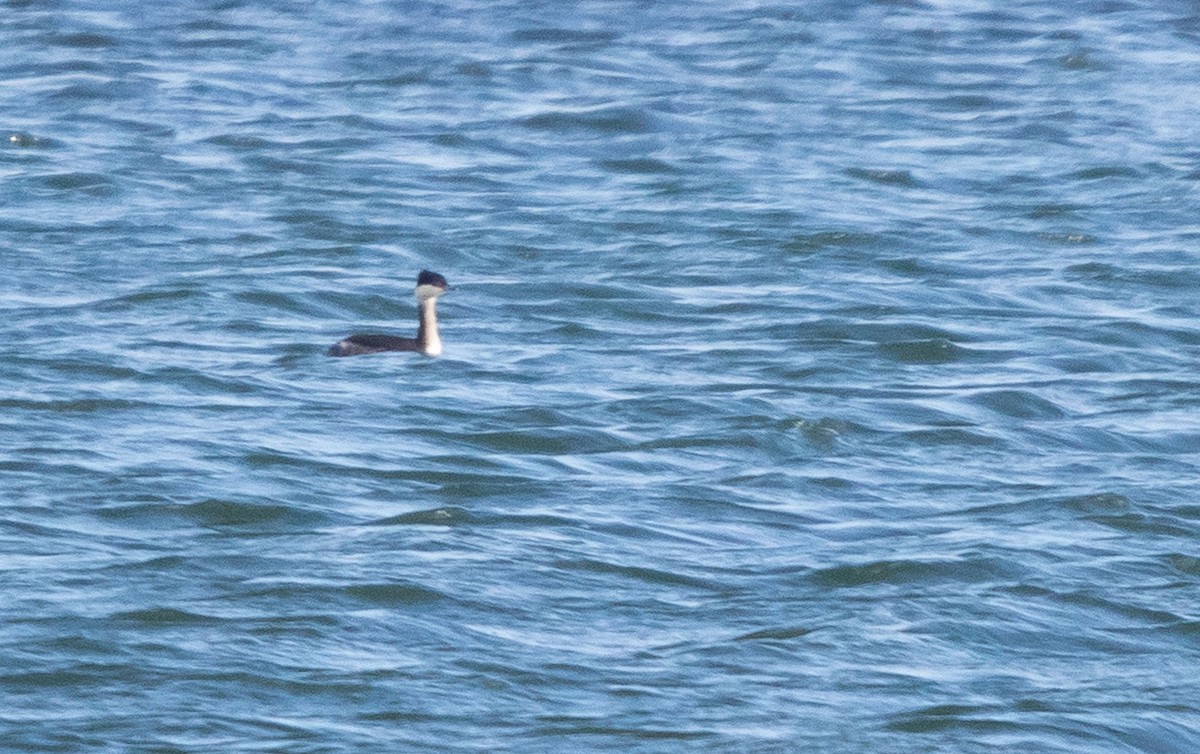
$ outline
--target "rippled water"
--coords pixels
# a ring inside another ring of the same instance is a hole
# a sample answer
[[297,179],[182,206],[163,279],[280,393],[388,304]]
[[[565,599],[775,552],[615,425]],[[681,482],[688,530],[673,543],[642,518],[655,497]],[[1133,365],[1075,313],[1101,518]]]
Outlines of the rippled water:
[[[0,8],[0,260],[0,349],[0,747],[7,751],[880,751],[1194,752],[1200,749],[1200,305],[1200,7],[1190,2],[511,3],[51,2]],[[325,348],[351,330],[415,331],[412,285],[419,268],[438,270],[457,286],[440,302],[446,355],[327,359]]]

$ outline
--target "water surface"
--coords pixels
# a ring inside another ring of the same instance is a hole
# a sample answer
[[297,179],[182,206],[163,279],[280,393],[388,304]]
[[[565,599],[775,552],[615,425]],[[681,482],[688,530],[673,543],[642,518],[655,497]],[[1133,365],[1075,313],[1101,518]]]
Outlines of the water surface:
[[[90,3],[8,3],[0,12],[0,260],[0,606],[0,747],[7,751],[581,751],[1195,752],[1200,745],[1200,502],[1200,307],[1199,9],[1192,3],[1105,2],[587,3]],[[416,324],[411,288],[419,268],[441,271],[457,287],[440,302],[445,355],[327,359],[323,350],[353,329],[411,334]]]

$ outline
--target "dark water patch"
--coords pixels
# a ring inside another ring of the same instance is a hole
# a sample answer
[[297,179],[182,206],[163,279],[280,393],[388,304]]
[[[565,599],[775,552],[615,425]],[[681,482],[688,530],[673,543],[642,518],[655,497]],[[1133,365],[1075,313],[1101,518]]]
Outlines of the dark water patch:
[[278,223],[303,238],[324,242],[339,244],[368,244],[391,241],[391,237],[386,229],[373,227],[352,221],[326,212],[314,210],[300,210],[280,214],[269,217],[270,221]]
[[1110,355],[1086,356],[1077,356],[1071,355],[1051,358],[1047,360],[1047,364],[1067,373],[1072,374],[1112,373],[1122,371],[1124,367],[1124,359]]
[[577,526],[581,523],[567,517],[544,514],[533,514],[472,512],[460,507],[448,506],[439,508],[413,511],[365,523],[371,526],[440,526],[449,527],[470,525],[480,527],[532,528],[538,529]]
[[176,608],[162,607],[117,612],[111,616],[111,620],[128,623],[150,628],[181,628],[218,625],[222,623],[222,619]]
[[186,286],[180,287],[158,287],[147,290],[141,290],[109,298],[96,302],[95,310],[105,312],[121,312],[140,308],[149,305],[164,305],[173,306],[192,299],[204,299],[209,295],[202,288]]
[[971,339],[947,328],[916,321],[897,321],[876,309],[860,310],[856,308],[843,312],[843,317],[829,320],[825,323],[809,323],[810,327],[823,325],[832,328],[831,332],[840,332],[846,340],[873,340],[882,348],[890,344],[929,343],[947,342],[958,348],[957,344]]
[[495,72],[492,66],[483,61],[473,61],[461,62],[455,66],[455,73],[464,77],[483,80],[491,78]]
[[992,96],[977,94],[959,94],[930,100],[926,103],[934,109],[949,112],[983,112],[997,110],[1009,110],[1014,109],[1015,103],[998,99]]
[[470,441],[472,445],[490,452],[505,453],[515,453],[523,455],[556,455],[602,453],[628,449],[632,447],[628,441],[607,431],[594,428],[582,428],[537,426],[492,432],[477,432],[471,436]]
[[63,146],[58,140],[23,131],[14,131],[6,134],[0,142],[0,147],[7,147],[17,149],[51,149]]
[[116,381],[136,379],[142,376],[143,372],[131,367],[105,360],[109,357],[102,354],[97,354],[91,358],[62,356],[42,365],[49,373],[70,378],[81,384],[88,381]]
[[1153,515],[1142,512],[1132,512],[1124,514],[1112,515],[1095,514],[1087,516],[1088,520],[1122,531],[1142,535],[1161,537],[1194,538],[1200,534],[1200,527],[1185,525],[1174,517],[1165,515]]
[[120,46],[118,39],[112,36],[93,32],[79,32],[75,33],[49,36],[46,40],[52,45],[69,48],[82,49],[100,49]]
[[282,503],[252,502],[213,498],[190,502],[178,502],[168,498],[159,500],[105,505],[96,510],[96,515],[108,520],[136,526],[170,529],[183,524],[190,524],[206,528],[249,533],[269,533],[306,531],[331,522],[330,517],[324,513]]
[[467,510],[459,507],[448,506],[425,510],[414,511],[368,522],[374,526],[439,526],[450,527],[475,523],[478,519]]
[[53,103],[57,106],[103,106],[124,101],[138,101],[141,90],[134,80],[116,80],[107,78],[97,80],[87,80],[64,86],[52,93]]
[[1200,273],[1190,269],[1161,268],[1157,269],[1148,268],[1132,269],[1124,266],[1106,262],[1093,261],[1075,264],[1064,268],[1064,274],[1069,279],[1102,283],[1127,284],[1168,289],[1185,287],[1194,288],[1200,284]]
[[[225,322],[221,324],[221,329],[228,333],[256,338],[261,338],[265,336],[275,336],[278,332],[277,328],[258,319],[240,319]],[[292,356],[313,353],[313,344],[305,343],[303,344],[290,344],[281,347],[291,352],[280,358],[286,360]],[[303,351],[295,350],[303,347]]]
[[560,560],[554,564],[556,568],[572,571],[579,571],[608,576],[613,576],[659,586],[682,587],[712,591],[726,591],[721,585],[706,579],[700,579],[686,575],[643,566],[632,566],[591,559],[577,559],[575,560]]
[[[1124,408],[1144,402],[1156,407],[1185,407],[1191,405],[1196,398],[1200,396],[1200,381],[1194,382],[1183,379],[1131,379],[1120,383],[1120,392],[1105,398],[1105,403]],[[1102,362],[1106,369],[1097,371],[1125,372],[1129,373],[1136,369],[1135,365],[1130,368],[1126,360],[1109,359]],[[1169,436],[1177,433],[1168,431]]]
[[463,133],[453,132],[455,133],[441,133],[433,137],[432,143],[438,146],[456,149],[468,149],[477,143]]
[[[39,642],[39,646],[48,650],[60,650],[72,653],[81,659],[86,658],[96,658],[91,661],[98,663],[100,659],[114,657],[114,648],[110,642],[95,637],[78,634],[72,634],[66,635],[60,634],[47,641]],[[46,620],[46,624],[57,624],[56,628],[63,629],[63,624],[57,619]]]
[[651,116],[644,110],[627,107],[602,107],[582,110],[561,110],[544,112],[527,118],[521,124],[532,130],[550,132],[568,135],[582,132],[600,135],[629,134],[639,134],[651,132],[654,128]]
[[258,172],[275,175],[292,173],[293,174],[307,176],[319,176],[328,174],[328,168],[316,160],[309,158],[293,159],[270,155],[252,155],[244,158],[244,164]]
[[1097,262],[1087,262],[1069,266],[1064,269],[1065,274],[1076,279],[1093,280],[1104,282],[1111,282],[1117,278],[1120,268],[1113,264]]
[[355,292],[334,291],[321,294],[318,301],[327,302],[346,317],[373,320],[378,319],[395,321],[416,322],[415,308],[411,304],[412,299],[407,297],[401,298],[401,294],[376,293],[369,290]]
[[447,464],[440,468],[414,468],[409,464],[399,460],[375,464],[337,462],[326,459],[260,449],[246,454],[241,461],[251,469],[269,471],[273,469],[290,469],[300,473],[319,473],[331,479],[344,479],[381,484],[385,488],[394,488],[397,482],[411,483],[418,489],[436,489],[442,495],[451,500],[499,495],[548,495],[558,489],[557,484],[524,474],[468,471],[469,465],[460,462],[470,457],[453,456],[447,459]]
[[[172,385],[191,395],[202,395],[217,396],[238,395],[245,396],[263,393],[265,389],[263,385],[255,379],[244,376],[233,377],[211,373],[200,369],[180,366],[171,366],[140,373],[139,380],[149,384]],[[192,344],[181,344],[190,347]]]
[[1015,564],[989,557],[973,556],[954,560],[885,560],[853,565],[834,566],[816,571],[810,579],[819,586],[829,588],[854,588],[872,586],[931,586],[943,583],[978,583],[983,584],[1009,580],[1019,575],[1021,571]]
[[697,436],[680,436],[659,438],[645,441],[637,445],[636,449],[642,451],[665,450],[697,450],[719,448],[740,445],[738,441],[722,436],[703,435]]
[[1093,516],[1100,515],[1122,515],[1131,511],[1133,507],[1131,500],[1123,495],[1115,493],[1096,493],[1062,498],[1055,502],[1060,508],[1077,513]]
[[1091,181],[1126,178],[1131,179],[1143,178],[1142,172],[1129,166],[1113,165],[1100,165],[1073,172],[1066,177],[1072,180]]
[[241,291],[235,294],[236,300],[253,306],[266,308],[278,311],[304,315],[312,312],[313,308],[307,295],[266,291]]
[[[1021,125],[1003,132],[1002,136],[1011,140],[1033,142],[1041,144],[1053,144],[1059,146],[1075,146],[1076,142],[1069,129],[1054,125],[1050,122],[1040,122]],[[1069,119],[1073,118],[1073,113],[1062,113],[1057,115],[1061,119]],[[1018,180],[1024,180],[1023,176]]]
[[606,724],[602,721],[585,718],[573,723],[559,722],[551,724],[541,723],[531,734],[540,737],[569,738],[585,748],[595,746],[598,750],[609,747],[616,740],[619,750],[628,750],[626,746],[636,746],[638,742],[663,742],[670,741],[693,742],[719,738],[713,731],[677,729],[661,726],[648,726],[628,727]]
[[[300,256],[293,248],[273,248],[275,238],[271,236],[250,234],[241,234],[228,240],[239,245],[261,247],[256,251],[248,251],[242,259],[261,268],[279,271],[285,270],[301,277],[329,284],[332,269],[352,268],[361,264],[369,256],[361,247],[348,244],[335,244],[306,248]],[[205,238],[202,243],[210,243]]]
[[1041,33],[1031,26],[1023,15],[1002,10],[985,10],[983,11],[969,11],[963,14],[975,23],[975,34],[990,41],[1002,44],[1007,44],[1033,40]]
[[1090,205],[1071,203],[1059,202],[1057,203],[1046,203],[1040,204],[1026,212],[1025,216],[1031,219],[1050,219],[1077,215],[1091,208]]
[[773,628],[758,630],[735,637],[734,641],[786,641],[807,636],[815,629],[798,626],[791,626],[793,627]]
[[635,175],[659,175],[677,172],[676,168],[669,163],[658,159],[650,158],[623,158],[601,160],[598,164],[607,170],[617,173]]
[[1116,517],[1127,515],[1135,510],[1133,502],[1124,495],[1108,492],[1100,492],[1077,495],[1055,496],[1038,495],[1011,502],[971,507],[963,510],[961,514],[980,520],[995,520],[1000,519],[1019,523],[1042,522],[1071,518],[1082,520],[1091,520],[1095,518]]
[[782,246],[785,251],[796,253],[809,252],[829,248],[872,249],[883,248],[892,243],[891,239],[881,235],[851,230],[825,230],[791,236]]
[[886,725],[888,730],[904,733],[929,734],[957,731],[974,735],[996,735],[1003,734],[1015,736],[1026,727],[1022,724],[1005,718],[1009,715],[1002,710],[985,707],[947,704],[949,705],[935,705],[924,709],[891,716]]
[[1187,576],[1200,577],[1200,557],[1184,554],[1176,553],[1165,557],[1166,562],[1174,569]]
[[773,249],[778,248],[779,238],[768,218],[762,218],[762,222],[754,222],[748,225],[740,221],[713,227],[710,231],[723,246],[730,249]]
[[848,168],[843,171],[848,176],[881,185],[905,188],[915,188],[920,187],[920,183],[909,170],[862,168]]
[[1126,347],[1143,351],[1149,347],[1170,349],[1200,345],[1200,330],[1178,320],[1168,320],[1170,324],[1145,321],[1105,319],[1097,322],[1085,333],[1080,334],[1080,338],[1087,338],[1106,345]]
[[440,592],[414,584],[399,582],[387,583],[361,584],[344,587],[345,593],[354,599],[384,607],[406,607],[437,602],[445,598]]
[[1059,519],[1065,514],[1078,520],[1089,521],[1121,531],[1158,537],[1189,538],[1199,533],[1194,521],[1172,509],[1161,510],[1144,507],[1128,497],[1115,492],[1096,492],[1083,495],[1056,497],[1035,497],[1023,502],[973,510],[977,514],[1004,513],[1032,521]]
[[[138,675],[137,668],[130,665],[77,662],[69,667],[55,670],[38,670],[26,669],[18,673],[7,673],[0,671],[0,687],[15,695],[44,693],[56,689],[85,689],[110,686],[114,677],[134,677]],[[78,751],[78,748],[65,746],[62,748],[54,747],[48,750]],[[44,751],[41,741],[30,751]]]
[[1170,626],[1166,626],[1159,629],[1173,636],[1177,636],[1194,643],[1200,643],[1200,620],[1180,620]]
[[371,712],[358,715],[357,719],[369,722],[378,722],[403,725],[410,723],[423,723],[436,722],[443,719],[441,715],[416,711],[402,710],[387,710],[376,712]]
[[[583,516],[576,520],[542,514],[531,514],[526,516],[515,517],[515,521],[521,526],[541,528],[574,528],[599,533],[613,541],[657,542],[661,544],[671,543],[683,546],[710,545],[712,541],[703,531],[699,532],[659,525],[652,521],[640,520],[625,522],[606,522],[590,521]],[[508,521],[514,517],[505,517]]]
[[37,185],[56,192],[61,192],[65,194],[79,194],[95,198],[108,198],[117,194],[117,183],[107,175],[85,172],[71,172],[54,174],[42,176],[37,180]]
[[999,450],[1005,448],[1008,443],[1004,438],[990,435],[980,430],[973,430],[962,428],[948,427],[950,428],[934,428],[906,431],[901,435],[905,443],[912,443],[921,447],[961,447]]
[[[340,143],[345,138],[344,133],[350,131],[377,134],[395,133],[400,130],[397,124],[386,118],[373,117],[358,113],[349,113],[321,117],[312,124],[315,129],[322,130],[330,124],[336,128],[337,133],[342,135],[336,138],[323,137],[315,141],[308,140],[305,144],[329,146],[334,146]],[[372,141],[366,143],[376,143]]]
[[11,505],[6,507],[5,514],[10,518],[0,518],[0,532],[4,535],[5,546],[25,556],[43,556],[49,558],[65,556],[72,559],[80,557],[81,552],[76,532],[73,529],[18,520],[17,515],[36,520],[37,516],[29,515],[17,506]]
[[327,518],[319,513],[284,504],[255,503],[214,498],[184,505],[179,512],[184,516],[202,526],[221,528],[254,529],[292,529],[298,527],[309,527],[327,523]]
[[134,562],[122,563],[109,566],[105,570],[113,570],[128,574],[173,574],[178,573],[191,565],[187,557],[179,555],[164,555]]
[[111,69],[104,61],[89,58],[75,57],[69,57],[65,59],[45,60],[30,60],[5,67],[5,71],[11,74],[15,78],[44,79],[52,83],[73,78],[70,74],[89,74],[102,75]]
[[618,33],[609,30],[548,27],[519,29],[512,34],[512,40],[519,43],[532,43],[562,45],[606,45],[618,39]]
[[224,147],[237,151],[256,151],[276,148],[278,145],[271,141],[262,137],[243,133],[228,133],[205,138],[203,143]]
[[1055,60],[1064,71],[1102,71],[1109,70],[1109,65],[1093,51],[1081,50],[1061,56]]
[[971,395],[970,401],[987,409],[1011,418],[1031,420],[1050,420],[1066,418],[1068,414],[1064,409],[1052,401],[1039,396],[1028,390],[1011,389],[981,391]]
[[585,342],[609,342],[612,334],[605,329],[591,327],[585,323],[569,322],[558,326],[548,331],[564,342],[580,341]]
[[321,613],[311,614],[307,612],[291,615],[286,626],[281,622],[284,618],[272,614],[259,625],[256,632],[266,636],[286,628],[285,633],[299,632],[303,634],[326,627],[345,625],[344,612],[366,605],[376,607],[400,609],[437,603],[446,599],[446,595],[439,591],[410,581],[401,580],[344,584],[333,584],[323,580],[283,580],[271,579],[269,585],[251,584],[241,596],[259,603],[319,609]]
[[1048,244],[1067,246],[1081,246],[1098,244],[1100,241],[1099,237],[1090,233],[1073,231],[1061,231],[1057,232],[1042,232],[1035,235],[1041,241]]
[[245,37],[227,33],[213,34],[189,34],[177,42],[179,49],[184,50],[204,52],[214,50],[232,50],[242,52],[250,52],[254,51],[269,52],[272,48],[261,43],[261,39],[255,36],[252,31],[247,31]]
[[139,409],[153,406],[153,404],[134,400],[96,397],[82,398],[46,399],[41,400],[31,399],[8,399],[0,398],[0,408],[42,412],[71,414],[76,413],[86,414]]
[[[330,632],[345,627],[345,621],[326,613],[325,614],[273,615],[263,619],[258,619],[247,624],[247,633],[251,636],[277,642],[317,642],[326,638]],[[277,595],[280,601],[287,601],[291,596],[301,600],[310,595],[302,592],[293,595],[281,594]],[[251,599],[264,595],[250,594]],[[345,687],[355,684],[335,684]],[[330,687],[326,685],[326,691],[332,691]],[[266,595],[268,598],[275,595]]]
[[864,436],[869,430],[863,425],[836,417],[822,417],[814,419],[802,418],[783,420],[779,426],[785,431],[798,433],[807,443],[823,451],[830,451],[851,438]]
[[1078,590],[1066,593],[1057,593],[1053,595],[1054,599],[1072,605],[1081,606],[1110,615],[1119,623],[1111,627],[1128,627],[1125,622],[1131,620],[1137,623],[1165,627],[1176,627],[1183,621],[1182,617],[1172,612],[1146,607],[1131,601],[1123,601],[1089,590]]
[[327,82],[325,86],[335,89],[366,87],[377,87],[391,89],[400,89],[438,83],[428,71],[413,71],[387,76],[343,79]]
[[951,341],[944,338],[927,339],[886,343],[880,345],[880,351],[893,360],[908,364],[944,364],[956,362],[965,358],[968,352]]
[[925,261],[914,257],[886,259],[879,260],[879,264],[882,268],[899,275],[910,277],[928,277],[936,274]]

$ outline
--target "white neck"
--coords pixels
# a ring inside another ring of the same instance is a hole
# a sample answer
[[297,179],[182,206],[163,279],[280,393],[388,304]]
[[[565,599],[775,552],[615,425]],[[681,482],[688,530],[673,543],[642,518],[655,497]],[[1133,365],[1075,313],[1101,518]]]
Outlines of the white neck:
[[419,331],[418,335],[424,355],[432,357],[440,356],[443,349],[439,333],[436,312],[436,297],[431,296],[420,301],[419,306]]

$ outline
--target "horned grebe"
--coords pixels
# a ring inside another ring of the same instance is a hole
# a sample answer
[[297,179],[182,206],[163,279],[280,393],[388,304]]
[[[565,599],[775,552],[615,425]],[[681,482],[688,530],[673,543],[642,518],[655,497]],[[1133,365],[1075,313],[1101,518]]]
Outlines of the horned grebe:
[[419,352],[427,356],[436,357],[442,353],[442,345],[439,335],[436,313],[436,301],[449,287],[446,279],[438,273],[423,270],[419,273],[415,291],[419,309],[419,325],[416,339],[383,334],[357,334],[351,335],[333,345],[327,352],[329,356],[349,356],[394,351]]

